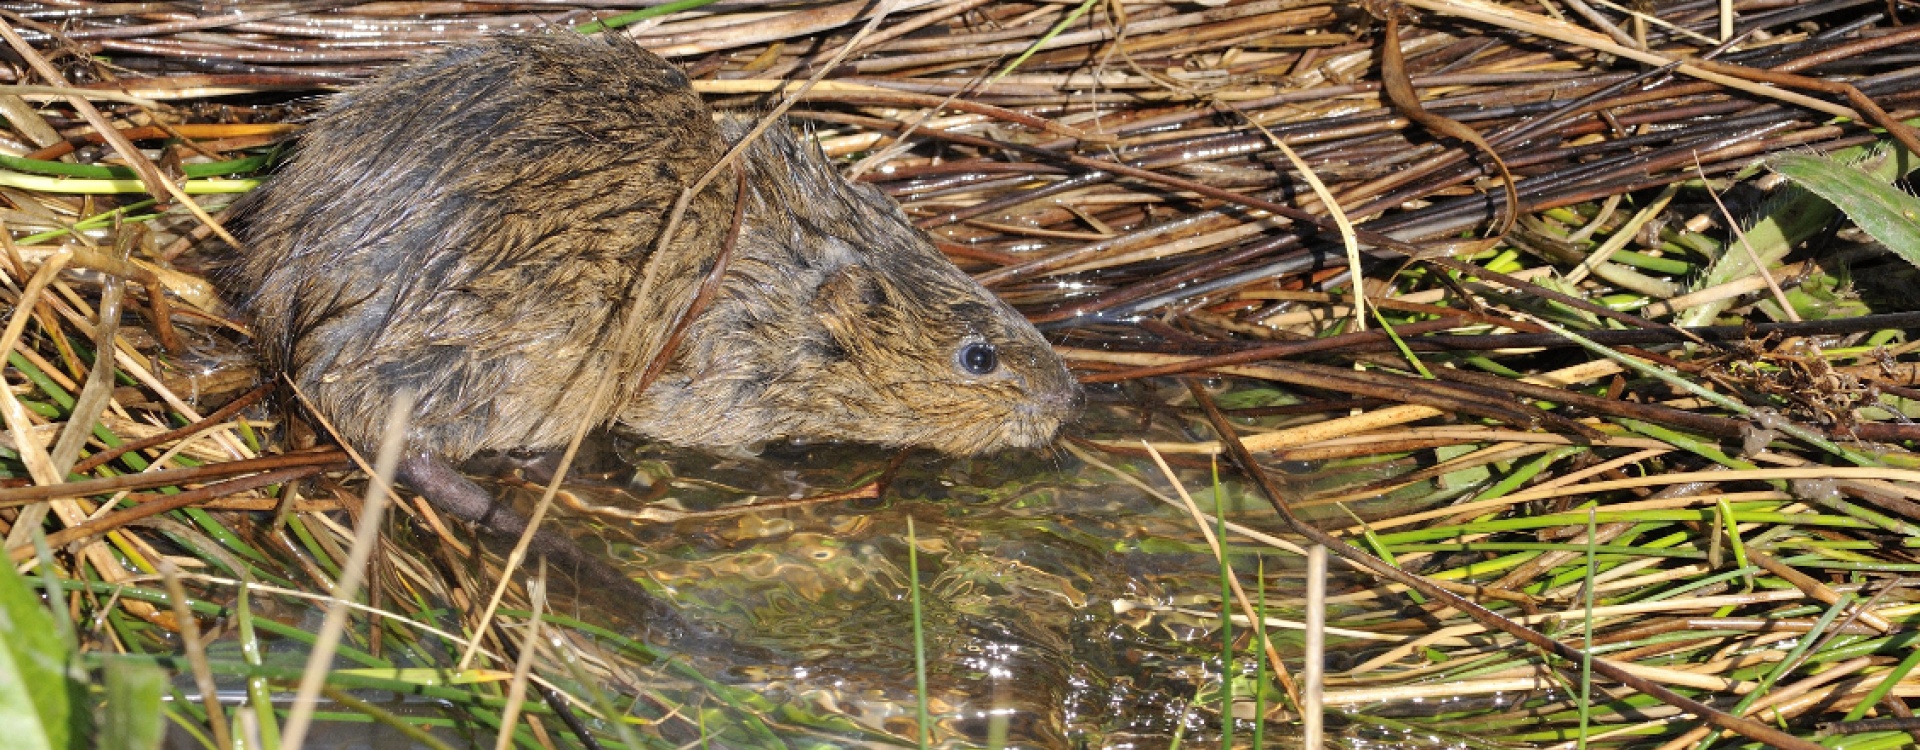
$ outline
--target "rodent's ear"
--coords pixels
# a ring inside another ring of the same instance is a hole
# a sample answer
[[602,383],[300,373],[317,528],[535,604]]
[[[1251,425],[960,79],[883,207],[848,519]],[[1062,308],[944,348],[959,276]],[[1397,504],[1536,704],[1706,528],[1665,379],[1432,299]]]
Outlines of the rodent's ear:
[[818,287],[813,304],[815,313],[827,319],[849,320],[866,316],[875,308],[886,304],[889,296],[879,277],[869,268],[856,264],[843,266],[832,273]]

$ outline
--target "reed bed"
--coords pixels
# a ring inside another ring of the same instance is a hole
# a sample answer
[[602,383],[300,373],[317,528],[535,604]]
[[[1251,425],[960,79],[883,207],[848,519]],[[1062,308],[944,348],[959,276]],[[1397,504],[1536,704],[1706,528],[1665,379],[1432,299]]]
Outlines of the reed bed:
[[[0,3],[9,51],[0,70],[0,209],[7,388],[0,390],[0,532],[57,637],[36,647],[72,655],[72,715],[176,695],[156,716],[207,745],[274,746],[299,672],[261,658],[262,643],[313,644],[297,615],[335,590],[363,505],[350,456],[299,431],[243,348],[246,325],[215,291],[221,252],[220,208],[263,178],[320,96],[430,48],[486,34],[564,29],[626,34],[681,64],[715,106],[761,112],[817,75],[788,114],[853,174],[895,196],[951,257],[1046,328],[1091,390],[1096,404],[1059,459],[1115,488],[1203,484],[1248,502],[1200,508],[1179,543],[1212,550],[1234,580],[1187,595],[1217,640],[1173,731],[1145,743],[1280,744],[1307,710],[1327,716],[1330,742],[1506,747],[1724,747],[1788,741],[1864,750],[1915,744],[1920,498],[1915,269],[1822,200],[1773,178],[1759,162],[1778,153],[1824,153],[1894,182],[1913,169],[1920,90],[1913,9],[1870,0],[1503,3],[1426,0],[1364,6],[1331,0],[992,2],[986,0],[422,3],[98,3]],[[404,491],[393,524],[430,542],[381,541],[319,718],[431,729],[428,741],[536,747],[926,743],[925,724],[793,716],[615,629],[547,611],[539,571],[525,571],[499,621],[473,622],[499,569]],[[1325,691],[1300,691],[1301,650],[1281,614],[1306,607],[1325,620]],[[1307,542],[1326,541],[1339,558],[1325,601],[1304,602],[1297,577]],[[347,688],[427,696],[455,716],[394,717]],[[207,701],[216,674],[247,678],[244,702]],[[804,741],[771,728],[788,720],[808,728]]]

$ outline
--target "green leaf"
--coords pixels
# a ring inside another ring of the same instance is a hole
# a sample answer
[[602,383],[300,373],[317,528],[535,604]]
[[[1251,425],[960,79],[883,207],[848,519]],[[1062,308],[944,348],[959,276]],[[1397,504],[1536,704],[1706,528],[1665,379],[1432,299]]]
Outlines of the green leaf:
[[1890,185],[1887,179],[1856,166],[1813,154],[1793,153],[1774,157],[1769,163],[1775,171],[1830,202],[1873,238],[1912,264],[1920,267],[1920,199]]
[[62,750],[73,745],[76,699],[66,674],[71,652],[58,636],[54,622],[38,595],[18,576],[11,564],[0,565],[0,737],[5,737],[7,747],[23,750]]
[[[1833,214],[1834,205],[1806,188],[1796,187],[1779,191],[1764,203],[1745,235],[1763,265],[1770,266],[1786,255],[1792,248],[1824,227]],[[1859,169],[1873,173],[1884,184],[1915,169],[1915,159],[1903,149],[1893,148],[1871,149],[1856,147],[1837,152],[1830,157],[1842,163],[1860,164]],[[1756,273],[1752,259],[1736,239],[1725,248],[1709,270],[1692,285],[1692,290],[1697,291],[1727,283]],[[1731,304],[1732,300],[1718,300],[1681,311],[1675,317],[1676,326],[1708,325]]]
[[149,750],[160,747],[164,734],[164,718],[162,701],[170,685],[166,671],[150,661],[140,659],[108,660],[104,666],[106,695],[101,724],[100,747],[125,748],[129,750]]

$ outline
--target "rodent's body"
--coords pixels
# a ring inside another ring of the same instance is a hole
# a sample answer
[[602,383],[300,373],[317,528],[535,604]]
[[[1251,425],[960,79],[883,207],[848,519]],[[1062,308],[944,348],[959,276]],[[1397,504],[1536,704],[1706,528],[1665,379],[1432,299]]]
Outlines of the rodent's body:
[[269,366],[286,373],[345,437],[365,448],[374,444],[393,395],[406,388],[418,395],[408,437],[411,450],[457,461],[480,450],[562,445],[581,423],[615,422],[661,440],[694,447],[739,448],[774,439],[847,440],[966,453],[1046,444],[1078,408],[1078,389],[1051,348],[1018,314],[946,261],[888,198],[840,178],[817,150],[777,124],[744,155],[748,203],[721,290],[691,325],[659,379],[642,394],[636,382],[726,244],[737,183],[728,172],[693,200],[672,243],[655,242],[677,197],[723,155],[740,123],[716,121],[679,70],[630,43],[555,33],[497,37],[411,63],[339,98],[303,132],[295,159],[240,207],[245,302]]

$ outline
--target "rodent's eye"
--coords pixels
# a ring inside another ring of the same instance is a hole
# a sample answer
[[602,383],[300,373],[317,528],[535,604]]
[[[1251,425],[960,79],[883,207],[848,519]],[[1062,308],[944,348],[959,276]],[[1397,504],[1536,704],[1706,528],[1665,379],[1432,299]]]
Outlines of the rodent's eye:
[[995,371],[999,363],[997,351],[992,345],[984,342],[969,342],[961,347],[957,355],[957,361],[964,370],[975,375],[986,375]]

